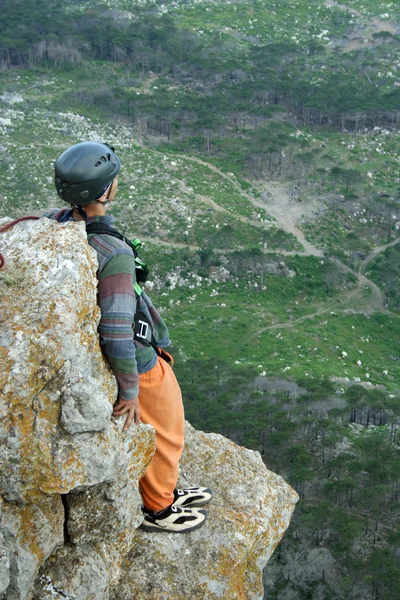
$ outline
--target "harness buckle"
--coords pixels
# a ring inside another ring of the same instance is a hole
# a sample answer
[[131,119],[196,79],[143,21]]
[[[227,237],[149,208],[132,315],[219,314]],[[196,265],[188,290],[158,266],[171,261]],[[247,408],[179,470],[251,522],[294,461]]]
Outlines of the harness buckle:
[[145,321],[139,320],[138,319],[137,325],[138,323],[138,327],[136,331],[136,337],[143,339],[148,340],[149,325]]

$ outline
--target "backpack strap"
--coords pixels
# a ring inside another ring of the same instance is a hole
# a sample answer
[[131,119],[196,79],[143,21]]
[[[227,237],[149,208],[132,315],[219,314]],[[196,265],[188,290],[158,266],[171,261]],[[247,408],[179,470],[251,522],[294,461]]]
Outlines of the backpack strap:
[[106,234],[119,239],[123,241],[133,250],[135,257],[137,257],[137,253],[136,249],[130,240],[125,237],[116,229],[104,224],[95,222],[86,225],[86,230],[87,234]]
[[125,242],[130,247],[134,254],[135,258],[135,269],[136,279],[135,290],[138,295],[140,295],[142,290],[139,284],[144,284],[148,278],[149,272],[144,262],[138,258],[137,250],[135,244],[115,229],[106,225],[99,223],[91,223],[86,226],[86,231],[88,235],[97,234],[106,234],[121,240]]
[[137,308],[134,319],[134,338],[142,344],[146,346],[152,346],[158,355],[160,354],[155,337],[154,336],[150,321],[143,311]]

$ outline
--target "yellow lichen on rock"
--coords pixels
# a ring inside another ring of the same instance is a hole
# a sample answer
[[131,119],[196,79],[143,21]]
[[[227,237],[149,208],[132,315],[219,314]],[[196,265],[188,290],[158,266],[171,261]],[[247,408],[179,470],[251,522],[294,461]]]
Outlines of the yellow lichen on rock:
[[206,600],[259,600],[263,597],[262,570],[288,526],[298,497],[296,493],[278,476],[266,469],[259,454],[238,446],[220,435],[197,432],[188,423],[185,432],[185,448],[181,463],[181,475],[180,482],[181,486],[200,485],[210,486],[215,496],[208,508],[209,517],[204,527],[184,536],[142,533],[134,538],[131,550],[122,565],[122,575],[116,587],[112,591],[114,600],[124,600],[131,597],[137,600],[185,600],[195,598]]
[[[61,499],[62,494],[67,507],[68,495],[74,490],[79,490],[71,501],[71,536],[99,528],[97,544],[114,531],[108,552],[115,562],[125,552],[142,518],[138,479],[143,474],[154,451],[154,430],[144,426],[130,434],[122,432],[121,423],[114,423],[111,418],[112,407],[117,395],[116,382],[101,353],[97,331],[100,315],[96,300],[97,285],[95,256],[88,244],[84,225],[73,223],[61,225],[44,218],[40,221],[19,224],[2,235],[2,251],[6,258],[7,272],[0,275],[0,355],[2,368],[0,372],[0,435],[3,443],[0,450],[0,490],[2,501],[0,528],[12,557],[9,586],[5,598],[31,599],[33,582],[39,568],[49,555],[64,543],[64,529],[68,515]],[[95,490],[100,500],[105,492],[106,498],[98,503],[85,502],[85,490]],[[105,572],[113,566],[105,561]],[[107,532],[100,530],[102,521]]]
[[49,600],[71,598],[78,600],[193,600],[260,600],[263,596],[261,572],[288,525],[298,495],[279,477],[266,469],[259,454],[243,448],[218,435],[200,433],[187,425],[184,454],[181,463],[180,486],[203,485],[213,488],[214,496],[205,526],[186,535],[149,534],[137,529],[143,518],[138,484],[155,450],[155,435],[151,425],[134,426],[127,432],[122,431],[124,419],[111,419],[112,406],[117,396],[116,382],[101,354],[97,333],[99,311],[96,302],[96,259],[88,244],[83,223],[59,224],[45,219],[21,224],[1,235],[2,247],[8,271],[0,274],[0,440],[0,540],[9,563],[9,577],[3,586],[6,600]]

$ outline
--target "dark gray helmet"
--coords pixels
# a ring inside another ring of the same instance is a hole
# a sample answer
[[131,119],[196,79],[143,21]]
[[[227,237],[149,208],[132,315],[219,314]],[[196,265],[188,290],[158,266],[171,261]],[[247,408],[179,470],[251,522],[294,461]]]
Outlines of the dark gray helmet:
[[103,194],[107,187],[117,175],[120,169],[120,162],[112,147],[107,144],[95,142],[83,142],[72,146],[62,153],[55,163],[55,184],[58,195],[65,201],[73,205],[85,205],[96,202]]

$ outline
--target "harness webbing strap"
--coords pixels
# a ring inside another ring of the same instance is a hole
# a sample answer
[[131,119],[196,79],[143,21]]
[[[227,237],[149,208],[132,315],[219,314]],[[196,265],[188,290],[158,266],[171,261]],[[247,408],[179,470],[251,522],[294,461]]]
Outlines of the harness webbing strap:
[[133,243],[129,239],[124,236],[117,230],[113,228],[103,224],[99,223],[91,223],[86,226],[86,231],[88,235],[97,234],[105,234],[114,237],[123,241],[130,247],[134,254],[136,263],[136,268],[135,272],[136,276],[136,281],[140,283],[145,283],[149,274],[149,270],[145,266],[143,262],[138,259],[137,251]]
[[142,289],[137,282],[135,282],[133,288],[134,286],[134,290],[138,296],[140,296],[142,292]]
[[134,338],[141,343],[146,346],[152,346],[158,355],[159,353],[157,343],[152,330],[151,324],[148,318],[143,311],[137,309],[135,314],[134,321]]
[[86,225],[86,230],[87,234],[107,234],[117,238],[124,241],[134,250],[136,256],[136,252],[131,241],[124,236],[117,230],[113,228],[103,224],[99,223],[91,223]]

